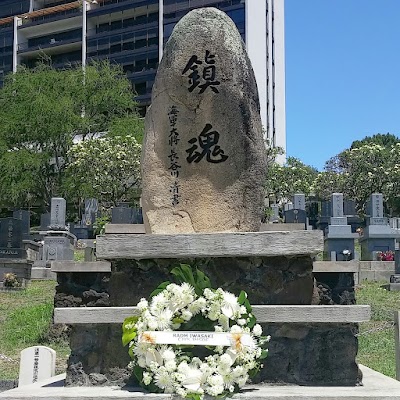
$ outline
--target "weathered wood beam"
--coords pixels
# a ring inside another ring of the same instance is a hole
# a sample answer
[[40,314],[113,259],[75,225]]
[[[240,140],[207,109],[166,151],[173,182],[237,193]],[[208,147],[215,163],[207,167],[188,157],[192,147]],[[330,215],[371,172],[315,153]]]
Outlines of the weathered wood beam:
[[97,248],[96,253],[98,259],[140,259],[163,258],[227,257],[276,256],[313,255],[323,250],[323,238],[322,231],[314,231],[251,232],[239,233],[175,234],[171,235],[157,234],[138,235],[132,234],[121,234],[98,236],[96,243]]
[[[354,323],[370,321],[370,306],[364,305],[335,305],[331,306],[323,305],[309,306],[301,305],[257,305],[252,308],[258,322],[291,323]],[[125,318],[139,314],[136,307],[73,307],[69,308],[54,308],[54,322],[68,324],[95,324],[122,323]]]

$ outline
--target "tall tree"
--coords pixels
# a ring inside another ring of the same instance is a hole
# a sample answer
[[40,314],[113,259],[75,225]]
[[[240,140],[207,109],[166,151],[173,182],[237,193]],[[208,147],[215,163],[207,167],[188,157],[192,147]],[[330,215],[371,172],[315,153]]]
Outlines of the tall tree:
[[80,67],[63,70],[56,70],[43,63],[32,69],[21,67],[16,73],[6,77],[5,85],[0,91],[0,177],[0,200],[2,205],[25,207],[36,205],[46,209],[52,196],[60,195],[65,169],[68,164],[68,152],[75,140],[91,138],[96,134],[105,132],[120,118],[137,118],[135,111],[135,103],[130,83],[123,74],[121,67],[104,62],[88,65],[84,72]]

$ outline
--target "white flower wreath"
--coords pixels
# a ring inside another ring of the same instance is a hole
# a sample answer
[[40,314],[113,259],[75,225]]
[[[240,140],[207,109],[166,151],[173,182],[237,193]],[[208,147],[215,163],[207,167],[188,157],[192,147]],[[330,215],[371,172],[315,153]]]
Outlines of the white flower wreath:
[[[182,397],[197,400],[202,399],[204,394],[212,396],[224,397],[238,391],[262,366],[260,361],[268,355],[264,345],[269,341],[269,337],[262,336],[262,329],[251,313],[251,307],[243,290],[239,297],[220,288],[216,290],[204,288],[198,296],[194,287],[185,282],[180,285],[168,283],[159,286],[158,292],[149,302],[143,298],[137,305],[141,316],[127,318],[123,325],[123,345],[129,344],[129,353],[132,359],[131,366],[136,377],[141,385],[151,392],[176,393]],[[156,344],[151,333],[175,331],[182,328],[191,331],[213,331],[217,333],[228,332],[229,344],[225,346],[209,344],[200,347],[204,360],[195,354],[199,346]]]

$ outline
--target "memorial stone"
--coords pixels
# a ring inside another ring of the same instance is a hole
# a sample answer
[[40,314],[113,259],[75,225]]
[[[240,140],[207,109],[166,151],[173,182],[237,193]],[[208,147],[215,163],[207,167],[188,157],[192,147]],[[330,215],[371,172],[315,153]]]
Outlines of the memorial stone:
[[71,244],[71,238],[64,236],[46,236],[44,239],[43,253],[43,257],[45,261],[65,260],[74,260],[74,252],[73,247]]
[[23,386],[42,381],[55,375],[56,352],[51,348],[43,346],[32,346],[21,351],[19,377],[18,382],[18,386]]
[[41,214],[40,219],[40,229],[44,231],[49,229],[50,223],[50,213],[43,213],[45,214]]
[[272,212],[272,216],[270,218],[270,222],[279,222],[279,205],[275,204],[272,204],[271,207]]
[[22,238],[24,240],[29,240],[30,238],[30,212],[26,210],[17,210],[13,212],[13,218],[15,218],[21,220]]
[[112,210],[112,214],[111,223],[114,224],[132,224],[133,220],[133,212],[132,208],[128,207],[124,207],[118,206],[119,207],[114,207]]
[[293,205],[294,209],[300,210],[304,210],[306,209],[305,204],[305,195],[303,194],[295,194],[293,200]]
[[65,199],[61,198],[52,198],[51,201],[50,225],[50,230],[66,230],[66,224],[65,226],[66,216],[66,203]]
[[369,208],[371,217],[367,219],[367,227],[363,230],[363,234],[360,239],[362,260],[377,260],[377,252],[395,251],[395,241],[398,233],[389,224],[389,218],[384,217],[383,200],[383,195],[380,193],[373,193],[370,198],[369,203]]
[[351,226],[347,222],[347,218],[344,214],[344,208],[343,193],[333,193],[330,201],[331,209],[331,215],[324,242],[324,251],[325,259],[332,261],[349,261],[354,259],[355,246],[354,245],[354,240],[357,235],[358,234],[352,233]]
[[183,17],[175,28],[165,47],[152,91],[152,103],[146,115],[146,125],[142,161],[142,200],[144,223],[148,233],[210,232],[221,231],[259,231],[263,209],[264,190],[262,184],[266,168],[265,146],[263,140],[258,92],[254,74],[241,37],[232,20],[225,13],[213,8],[203,8],[195,10]]
[[90,199],[85,199],[85,212],[82,219],[82,225],[85,226],[89,226],[93,225],[97,217],[98,213],[98,200],[94,198],[88,198]]
[[22,221],[18,219],[14,218],[0,218],[0,258],[26,258],[26,251],[22,249]]

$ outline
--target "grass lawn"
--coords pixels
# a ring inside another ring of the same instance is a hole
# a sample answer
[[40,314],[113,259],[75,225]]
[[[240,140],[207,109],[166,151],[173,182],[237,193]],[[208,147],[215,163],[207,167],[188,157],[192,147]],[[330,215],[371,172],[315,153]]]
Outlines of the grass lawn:
[[[0,379],[17,379],[19,369],[19,355],[21,350],[27,347],[40,344],[53,348],[57,353],[57,373],[65,372],[67,358],[69,354],[68,342],[59,335],[47,336],[51,320],[53,308],[53,300],[56,282],[52,281],[32,281],[25,291],[11,292],[0,292]],[[357,287],[357,304],[370,304],[372,308],[372,321],[360,325],[358,362],[389,376],[395,377],[395,360],[393,310],[400,310],[400,292],[389,292],[380,288],[381,283],[374,283],[365,281]]]
[[20,351],[25,348],[36,345],[42,345],[52,347],[57,353],[56,373],[65,372],[66,364],[66,360],[70,352],[68,343],[60,337],[52,339],[48,335],[53,309],[53,302],[56,281],[32,281],[26,290],[20,291],[4,292],[0,292],[0,379],[18,379]]
[[357,304],[364,304],[371,305],[372,314],[371,321],[360,324],[359,347],[358,362],[363,364],[390,377],[395,378],[395,373],[396,369],[395,362],[394,322],[394,310],[400,310],[400,292],[396,291],[386,291],[380,287],[384,282],[377,283],[364,281],[358,286],[356,296]]

